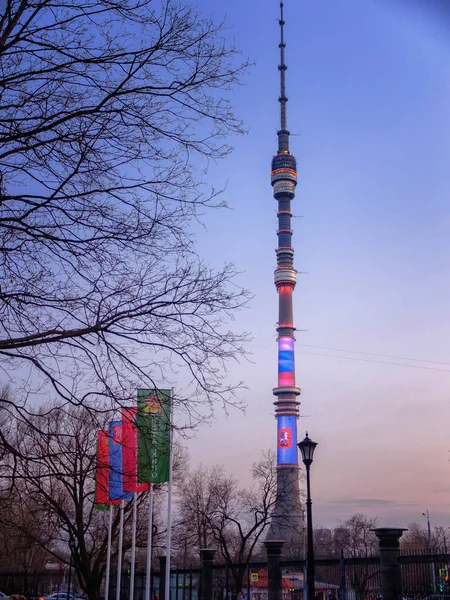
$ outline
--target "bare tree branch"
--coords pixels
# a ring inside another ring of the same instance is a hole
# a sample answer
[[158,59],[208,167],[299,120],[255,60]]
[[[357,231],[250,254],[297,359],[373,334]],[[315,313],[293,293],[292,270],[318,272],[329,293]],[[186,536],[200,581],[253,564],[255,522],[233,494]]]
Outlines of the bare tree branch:
[[57,394],[64,401],[80,405],[100,396],[116,403],[130,399],[135,387],[177,386],[179,406],[190,409],[189,422],[211,415],[215,401],[240,405],[234,394],[240,382],[228,382],[226,365],[241,354],[244,336],[229,329],[235,311],[245,305],[248,293],[234,285],[235,269],[229,265],[215,272],[197,257],[191,227],[205,208],[221,206],[217,191],[206,192],[199,175],[210,160],[226,156],[231,149],[225,138],[243,131],[241,122],[235,117],[227,94],[238,82],[245,65],[237,60],[235,51],[224,38],[223,24],[203,17],[179,0],[8,0],[0,21],[0,285],[0,368],[16,389],[16,400],[23,411],[29,410],[28,396]]

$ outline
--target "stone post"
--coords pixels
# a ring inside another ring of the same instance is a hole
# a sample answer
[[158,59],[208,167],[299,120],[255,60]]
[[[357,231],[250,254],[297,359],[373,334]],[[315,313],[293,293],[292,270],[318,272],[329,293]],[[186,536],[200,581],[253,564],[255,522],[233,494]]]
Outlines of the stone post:
[[158,557],[160,565],[159,582],[159,600],[165,600],[165,591],[166,569],[166,556],[164,555],[165,556],[160,556]]
[[200,554],[202,566],[200,595],[199,596],[200,600],[213,600],[213,570],[212,568],[216,551],[216,549],[200,549]]
[[343,549],[341,549],[340,560],[340,595],[339,593],[340,600],[346,600],[346,571],[344,553]]
[[282,600],[282,570],[280,564],[282,549],[285,542],[281,541],[272,540],[270,541],[265,541],[264,544],[266,548],[267,558],[268,584],[268,600]]
[[397,563],[397,559],[400,553],[400,545],[399,541],[403,533],[407,529],[399,528],[378,528],[373,530],[379,541],[380,559],[380,567],[381,587],[383,600],[400,600],[400,584]]

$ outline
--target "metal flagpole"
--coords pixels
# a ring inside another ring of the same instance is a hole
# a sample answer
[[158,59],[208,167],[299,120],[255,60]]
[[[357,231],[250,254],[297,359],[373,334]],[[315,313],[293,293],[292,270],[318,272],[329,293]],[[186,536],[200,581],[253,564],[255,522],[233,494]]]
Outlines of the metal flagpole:
[[111,550],[112,536],[113,511],[113,505],[110,505],[109,510],[109,518],[108,533],[107,550],[106,567],[106,571],[105,575],[106,579],[105,584],[105,600],[109,600],[109,595],[110,573]]
[[148,523],[147,546],[146,575],[146,580],[145,593],[144,600],[150,600],[151,569],[152,547],[152,525],[153,503],[153,487],[151,483],[149,488],[148,505]]
[[132,524],[132,539],[131,558],[130,581],[130,589],[129,600],[134,600],[135,574],[135,566],[136,544],[136,538],[137,516],[137,492],[134,492],[133,499]]
[[[172,493],[172,453],[173,439],[172,416],[173,407],[171,401],[170,411],[170,417],[169,421],[170,431],[169,458],[169,471],[168,494],[168,506],[167,527],[166,550],[166,563],[165,586],[165,600],[170,600],[170,582],[171,570],[170,566],[171,544],[171,515]],[[172,389],[171,400],[173,397],[173,391]]]
[[117,572],[116,589],[116,600],[120,600],[121,585],[122,563],[122,555],[123,535],[124,513],[124,500],[122,500],[120,506],[120,520],[119,531],[118,554]]

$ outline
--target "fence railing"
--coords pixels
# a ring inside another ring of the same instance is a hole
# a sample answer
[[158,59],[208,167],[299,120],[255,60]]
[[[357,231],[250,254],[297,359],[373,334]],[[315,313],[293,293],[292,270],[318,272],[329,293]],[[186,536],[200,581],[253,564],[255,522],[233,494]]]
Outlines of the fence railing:
[[450,555],[446,554],[429,554],[425,555],[403,554],[398,558],[399,577],[403,598],[411,600],[418,600],[431,595],[436,596],[434,600],[438,600],[438,596],[445,596],[447,600],[450,593],[449,578]]
[[[379,556],[368,557],[322,558],[315,560],[315,578],[316,600],[377,600],[382,598]],[[403,553],[396,559],[402,600],[423,600],[429,596],[434,597],[428,600],[450,600],[450,554],[415,554]],[[267,562],[261,561],[247,564],[224,565],[213,564],[213,600],[267,600]],[[15,593],[23,594],[28,598],[38,598],[58,591],[63,592],[67,590],[65,579],[59,573],[39,572],[0,572],[0,591],[8,595]],[[202,569],[172,567],[170,579],[170,600],[198,600]],[[306,565],[304,560],[281,561],[282,575],[282,600],[307,600],[304,591]],[[145,573],[138,571],[135,576],[134,600],[145,600]],[[129,600],[130,573],[127,569],[122,573],[120,600]],[[159,597],[159,572],[155,570],[151,575],[150,586],[152,600],[165,600]],[[108,600],[116,600],[116,576],[112,572]],[[76,582],[73,589],[82,592]]]

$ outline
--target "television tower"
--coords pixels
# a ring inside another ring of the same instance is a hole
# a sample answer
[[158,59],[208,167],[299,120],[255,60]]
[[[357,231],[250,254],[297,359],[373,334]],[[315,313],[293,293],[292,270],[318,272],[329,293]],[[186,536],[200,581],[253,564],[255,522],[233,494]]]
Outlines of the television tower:
[[287,129],[285,76],[286,72],[285,55],[283,4],[281,0],[280,5],[280,64],[278,68],[280,73],[280,129],[278,133],[278,150],[272,161],[271,180],[274,197],[278,204],[278,231],[277,266],[274,273],[274,281],[279,296],[278,345],[278,385],[272,390],[277,399],[274,403],[277,423],[277,494],[267,538],[286,541],[284,554],[289,553],[289,549],[298,555],[303,528],[302,511],[299,493],[299,472],[297,438],[297,420],[299,416],[299,404],[298,397],[302,391],[296,386],[295,377],[293,303],[292,297],[296,282],[296,271],[294,267],[294,250],[292,246],[291,211],[291,202],[294,198],[297,181],[296,159],[289,151],[289,133]]

